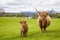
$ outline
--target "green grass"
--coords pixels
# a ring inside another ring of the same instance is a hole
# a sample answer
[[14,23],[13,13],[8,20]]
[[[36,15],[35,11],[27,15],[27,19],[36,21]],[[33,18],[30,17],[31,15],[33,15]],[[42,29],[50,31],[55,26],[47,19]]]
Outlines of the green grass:
[[52,19],[51,25],[48,27],[46,33],[40,33],[40,29],[37,24],[37,19],[24,19],[27,21],[29,28],[28,32],[28,36],[26,37],[21,37],[20,34],[20,26],[19,21],[23,18],[13,17],[0,17],[0,40],[60,40],[60,19]]

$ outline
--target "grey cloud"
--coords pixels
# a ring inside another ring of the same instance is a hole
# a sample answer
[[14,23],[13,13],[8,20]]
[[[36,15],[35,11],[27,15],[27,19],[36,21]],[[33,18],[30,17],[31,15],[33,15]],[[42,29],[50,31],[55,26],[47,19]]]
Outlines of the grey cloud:
[[60,2],[58,2],[53,5],[60,6]]
[[8,3],[7,1],[7,5],[31,5],[31,3],[24,1],[20,1],[16,0],[16,1]]
[[[58,7],[59,6],[60,8],[60,2],[53,3],[49,3],[49,1],[47,2],[44,1],[44,3],[42,2],[38,2],[41,0],[37,0],[37,3],[36,1],[32,1],[32,2],[29,0],[15,0],[11,2],[5,2],[7,3],[2,5],[1,3],[0,7],[8,8],[8,10],[12,9],[16,10],[14,9],[21,9],[21,10],[25,8],[25,9],[34,8],[35,7],[39,9],[44,9],[45,10],[54,8]],[[45,3],[47,4],[44,4]],[[57,7],[55,7],[55,6],[56,6]],[[57,8],[57,9],[58,9],[59,8]]]

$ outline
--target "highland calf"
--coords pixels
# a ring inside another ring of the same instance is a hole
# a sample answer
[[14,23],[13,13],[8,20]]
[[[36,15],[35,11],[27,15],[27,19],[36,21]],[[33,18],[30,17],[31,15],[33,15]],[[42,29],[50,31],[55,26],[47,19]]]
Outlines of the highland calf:
[[23,21],[20,21],[21,26],[20,33],[21,31],[21,36],[22,36],[26,37],[27,35],[28,30],[28,26],[26,22],[27,21],[21,20]]

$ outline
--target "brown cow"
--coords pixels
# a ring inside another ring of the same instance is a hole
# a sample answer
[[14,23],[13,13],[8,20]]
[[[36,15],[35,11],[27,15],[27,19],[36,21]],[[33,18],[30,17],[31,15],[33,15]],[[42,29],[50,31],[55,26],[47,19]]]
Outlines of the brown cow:
[[21,31],[20,29],[21,33],[21,37],[22,36],[26,37],[27,35],[28,30],[28,26],[25,20],[21,20],[23,21],[20,21],[21,27]]
[[44,12],[39,12],[36,10],[38,13],[38,24],[41,29],[41,33],[42,32],[44,28],[44,32],[46,32],[46,28],[50,25],[51,21],[51,19],[49,15],[48,16],[48,12],[42,11]]

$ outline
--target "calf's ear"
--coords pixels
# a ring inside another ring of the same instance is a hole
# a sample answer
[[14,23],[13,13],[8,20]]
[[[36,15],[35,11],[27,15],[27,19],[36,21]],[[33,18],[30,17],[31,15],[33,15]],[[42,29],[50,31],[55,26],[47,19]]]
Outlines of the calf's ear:
[[18,23],[23,23],[21,21]]
[[48,15],[51,13],[47,12],[47,16]]

